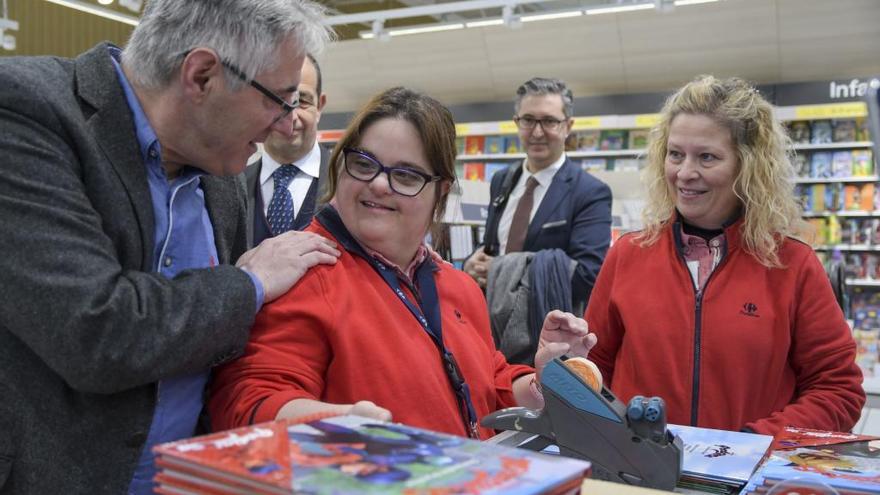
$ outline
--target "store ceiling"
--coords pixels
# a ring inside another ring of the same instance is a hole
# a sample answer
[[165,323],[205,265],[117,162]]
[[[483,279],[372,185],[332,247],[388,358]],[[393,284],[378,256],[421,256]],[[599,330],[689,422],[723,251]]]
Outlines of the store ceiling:
[[[357,33],[373,29],[371,20],[336,27],[341,39],[321,55],[329,112],[350,112],[364,103],[372,94],[393,85],[406,85],[426,91],[448,104],[510,100],[516,88],[522,81],[537,75],[565,78],[577,96],[670,90],[698,74],[736,75],[761,83],[840,79],[880,75],[880,0],[725,0],[714,3],[674,7],[669,11],[648,10],[523,23],[516,30],[503,25],[379,39],[360,40]],[[7,0],[9,17],[19,23],[16,49],[1,54],[51,54],[71,56],[106,38],[123,44],[131,27],[40,0]],[[380,11],[403,8],[449,10],[445,12],[384,20],[383,29],[500,18],[503,12],[497,0],[434,2],[423,0],[324,0],[332,15],[349,15],[370,11],[369,20],[381,17]],[[605,4],[643,3],[647,0],[508,0],[515,6],[514,15],[538,14],[576,8],[590,9]],[[106,8],[135,17],[130,8],[141,0],[118,0]],[[451,7],[480,4],[485,8],[460,10]],[[72,0],[97,6],[97,0]],[[659,0],[668,6],[673,0]]]

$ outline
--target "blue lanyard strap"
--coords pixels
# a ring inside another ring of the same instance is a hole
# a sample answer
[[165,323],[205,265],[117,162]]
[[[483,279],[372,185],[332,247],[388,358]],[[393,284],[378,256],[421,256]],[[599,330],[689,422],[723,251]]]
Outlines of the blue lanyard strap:
[[345,249],[367,260],[421,325],[432,340],[440,353],[445,372],[459,404],[468,434],[471,438],[480,438],[477,426],[477,415],[472,401],[469,387],[453,355],[443,344],[439,298],[433,274],[436,268],[429,256],[416,270],[416,279],[419,291],[409,285],[410,292],[417,298],[419,305],[414,304],[402,290],[395,270],[365,253],[360,245],[352,238],[334,209],[329,205],[317,214],[318,219],[337,239]]

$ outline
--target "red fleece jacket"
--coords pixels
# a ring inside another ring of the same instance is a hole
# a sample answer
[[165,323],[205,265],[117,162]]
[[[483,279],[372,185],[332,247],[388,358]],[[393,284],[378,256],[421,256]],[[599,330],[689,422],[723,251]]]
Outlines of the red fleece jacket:
[[610,250],[594,287],[585,318],[599,341],[589,356],[600,368],[612,391],[625,402],[635,395],[660,396],[666,401],[668,422],[731,430],[746,428],[772,435],[785,425],[848,432],[857,421],[865,399],[861,373],[855,362],[855,344],[820,263],[810,246],[786,238],[779,252],[784,269],[767,269],[740,246],[739,221],[726,229],[727,254],[708,280],[700,302],[688,270],[680,256],[672,233],[680,227],[670,225],[655,245],[641,248],[633,235],[623,236]]
[[[392,411],[394,421],[428,429],[466,436],[465,425],[435,344],[415,318],[365,259],[344,251],[335,265],[320,265],[311,269],[287,294],[264,306],[258,315],[244,356],[216,370],[209,406],[213,429],[224,429],[274,419],[280,408],[292,399],[305,398],[335,403],[352,403],[366,399]],[[435,276],[440,301],[443,337],[447,348],[453,353],[470,388],[478,417],[515,404],[511,381],[534,370],[530,367],[508,364],[493,344],[485,298],[471,277],[442,262]],[[330,238],[334,237],[315,219],[308,229]],[[489,438],[495,432],[480,427],[481,438]]]

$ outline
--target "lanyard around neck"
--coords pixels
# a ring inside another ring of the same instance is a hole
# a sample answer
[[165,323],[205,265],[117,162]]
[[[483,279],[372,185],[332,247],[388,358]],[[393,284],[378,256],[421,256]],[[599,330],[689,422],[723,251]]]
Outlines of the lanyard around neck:
[[[419,322],[434,343],[440,353],[446,374],[458,400],[460,408],[466,420],[466,430],[471,438],[478,438],[477,419],[469,388],[453,355],[443,344],[439,297],[433,275],[434,264],[428,259],[417,268],[416,277],[420,294],[420,304],[416,305],[409,299],[401,288],[397,275],[394,269],[368,256],[370,262],[401,301]],[[410,286],[411,292],[415,295],[416,291]]]
[[452,353],[445,347],[442,337],[442,329],[439,298],[433,274],[435,265],[429,256],[416,270],[416,279],[418,286],[418,292],[408,284],[411,293],[418,298],[419,305],[413,303],[401,288],[395,269],[367,254],[346,229],[334,208],[328,206],[317,214],[318,219],[337,239],[347,250],[366,260],[377,272],[416,319],[434,343],[440,354],[445,372],[457,399],[468,436],[472,438],[480,438],[477,426],[478,418],[472,401],[469,387]]

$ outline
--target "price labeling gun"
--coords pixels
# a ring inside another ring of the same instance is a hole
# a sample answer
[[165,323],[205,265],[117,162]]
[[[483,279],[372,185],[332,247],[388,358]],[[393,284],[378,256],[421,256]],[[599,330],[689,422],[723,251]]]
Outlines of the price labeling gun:
[[636,396],[626,406],[604,387],[598,392],[591,388],[559,359],[555,359],[543,368],[541,383],[545,405],[541,411],[518,407],[499,410],[483,418],[481,425],[499,430],[509,430],[525,433],[520,438],[538,437],[520,446],[534,450],[541,450],[552,444],[557,445],[561,455],[591,461],[593,468],[593,478],[665,490],[673,490],[681,473],[682,457],[682,440],[666,429],[665,405],[661,398]]

